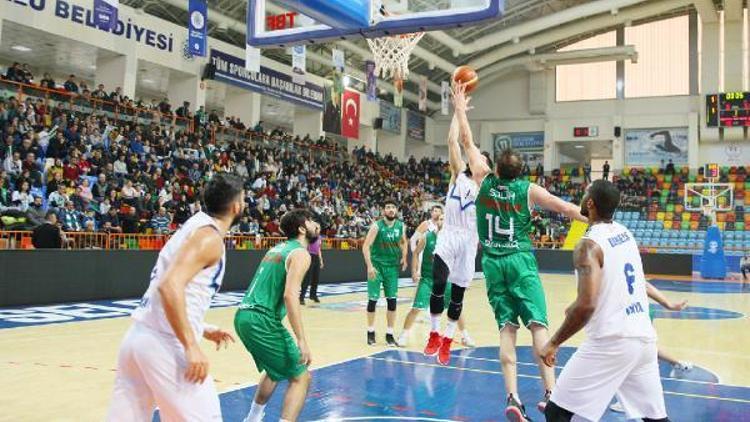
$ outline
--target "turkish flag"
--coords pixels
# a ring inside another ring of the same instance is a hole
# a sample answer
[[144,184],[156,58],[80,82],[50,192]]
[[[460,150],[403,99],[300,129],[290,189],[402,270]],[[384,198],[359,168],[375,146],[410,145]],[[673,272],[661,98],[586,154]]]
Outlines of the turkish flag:
[[341,135],[348,138],[358,139],[359,135],[360,115],[360,96],[358,92],[347,90],[345,90],[342,96],[342,114]]

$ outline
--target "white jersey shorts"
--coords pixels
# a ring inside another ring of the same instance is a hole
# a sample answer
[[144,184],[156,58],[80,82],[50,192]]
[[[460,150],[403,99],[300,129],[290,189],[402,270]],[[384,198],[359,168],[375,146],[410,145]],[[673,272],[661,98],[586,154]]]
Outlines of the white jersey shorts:
[[195,421],[222,421],[220,405],[213,378],[209,375],[202,384],[191,383],[185,380],[186,361],[184,350],[175,337],[154,330],[136,321],[131,327],[125,337],[119,351],[114,391],[107,418],[108,422],[151,422],[156,405],[159,407],[161,420],[170,422]]
[[475,275],[475,263],[478,246],[478,236],[476,231],[454,228],[449,226],[445,226],[438,237],[434,254],[439,256],[448,265],[449,273],[448,281],[457,286],[468,288]]
[[635,338],[615,338],[611,339],[584,342],[566,364],[558,380],[550,400],[559,406],[575,414],[574,421],[599,421],[607,409],[612,399],[616,395],[623,406],[628,420],[645,418],[654,419],[662,419],[667,417],[657,358],[657,342]]

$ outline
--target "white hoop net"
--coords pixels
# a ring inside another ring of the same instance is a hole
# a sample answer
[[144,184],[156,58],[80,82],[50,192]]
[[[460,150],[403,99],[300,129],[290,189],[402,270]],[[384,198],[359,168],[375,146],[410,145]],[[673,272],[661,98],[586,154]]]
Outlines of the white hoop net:
[[424,35],[424,32],[369,39],[366,39],[373,53],[375,64],[375,72],[376,76],[400,79],[406,79],[409,73],[408,62],[412,52]]

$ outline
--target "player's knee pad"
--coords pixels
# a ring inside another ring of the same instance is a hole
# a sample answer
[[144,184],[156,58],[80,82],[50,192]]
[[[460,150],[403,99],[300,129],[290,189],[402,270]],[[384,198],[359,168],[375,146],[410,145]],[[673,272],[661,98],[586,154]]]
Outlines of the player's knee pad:
[[387,310],[390,311],[396,311],[397,307],[397,298],[387,298]]
[[571,412],[559,406],[555,403],[553,401],[549,401],[546,406],[544,414],[547,422],[570,422],[574,414]]
[[367,312],[375,312],[377,303],[377,300],[368,300],[367,308]]
[[465,291],[464,287],[453,285],[451,291],[451,300],[449,305],[447,314],[449,319],[456,321],[460,318],[462,310],[463,304],[463,300]]
[[446,287],[449,274],[449,270],[447,265],[444,261],[439,255],[435,254],[434,258],[433,267],[433,293],[440,296],[444,295]]
[[442,294],[438,296],[433,292],[430,297],[430,313],[435,315],[443,313],[444,307],[444,295]]

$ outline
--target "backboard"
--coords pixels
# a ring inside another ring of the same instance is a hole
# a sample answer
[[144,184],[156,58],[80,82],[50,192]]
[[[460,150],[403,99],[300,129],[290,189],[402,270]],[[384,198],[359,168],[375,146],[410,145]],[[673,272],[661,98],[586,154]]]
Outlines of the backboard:
[[[499,18],[503,15],[504,0],[248,0],[246,44],[257,48],[286,47],[298,44],[311,44],[358,38],[372,38],[468,26]],[[388,12],[383,14],[383,8]]]
[[700,211],[707,215],[715,214],[715,212],[725,212],[732,211],[734,207],[734,185],[730,183],[686,183],[685,188],[684,203],[686,211]]

